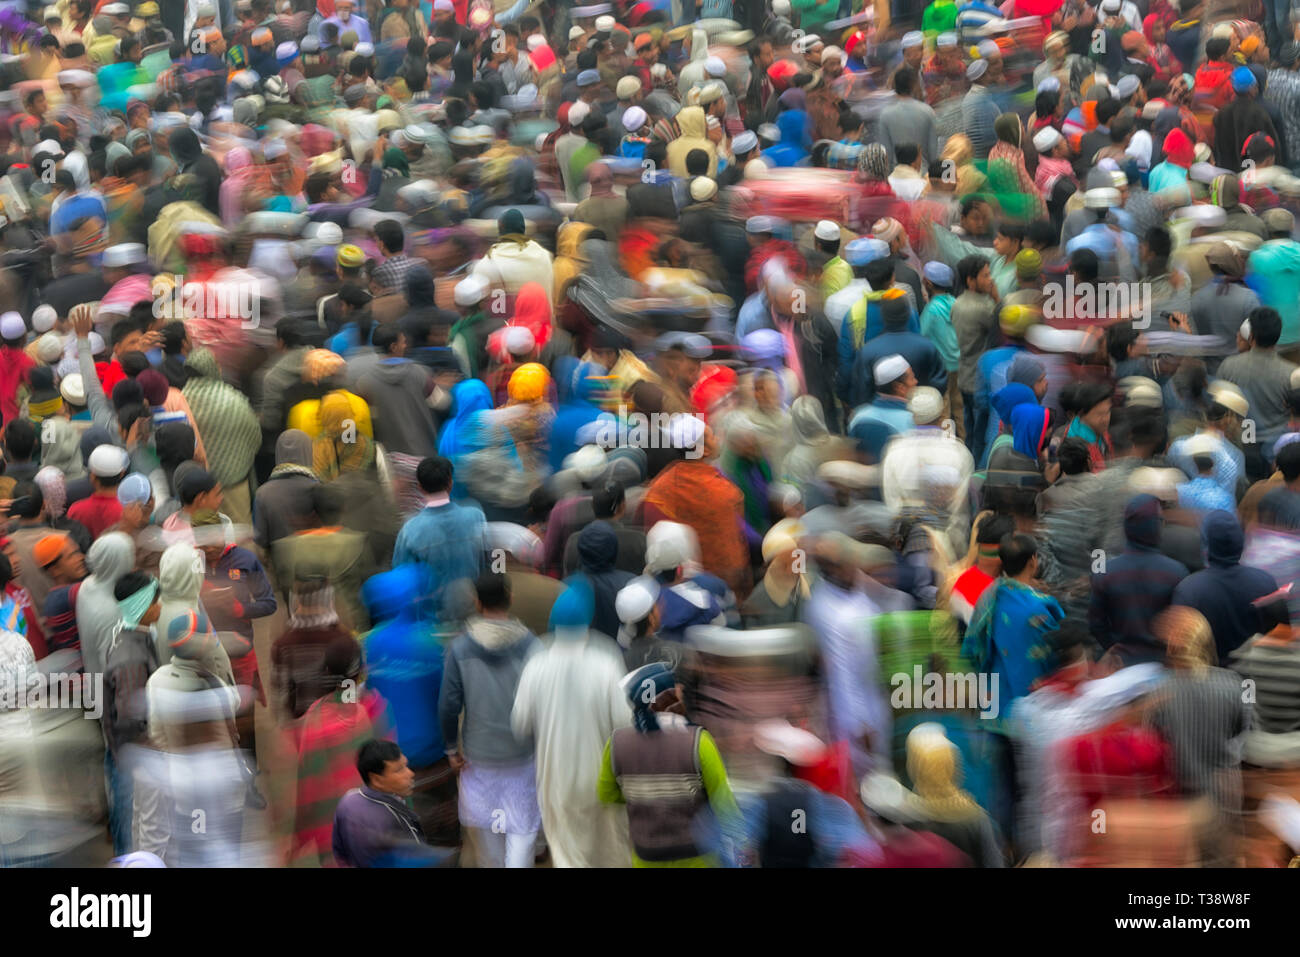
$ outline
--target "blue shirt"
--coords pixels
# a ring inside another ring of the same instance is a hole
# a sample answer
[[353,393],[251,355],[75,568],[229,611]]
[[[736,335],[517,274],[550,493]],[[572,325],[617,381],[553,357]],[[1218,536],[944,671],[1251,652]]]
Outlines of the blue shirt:
[[485,545],[485,519],[481,509],[473,503],[449,503],[427,506],[407,521],[400,530],[394,550],[393,566],[414,563],[424,564],[432,576],[431,595],[438,603],[447,584],[461,578],[476,579],[482,568]]

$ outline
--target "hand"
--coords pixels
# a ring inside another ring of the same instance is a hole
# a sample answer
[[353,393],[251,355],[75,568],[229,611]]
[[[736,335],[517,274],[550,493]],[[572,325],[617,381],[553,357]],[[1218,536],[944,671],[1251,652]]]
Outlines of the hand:
[[458,772],[463,769],[465,762],[463,756],[456,754],[448,754],[448,762],[451,769]]
[[1191,333],[1191,328],[1189,318],[1186,313],[1178,312],[1169,314],[1169,320],[1170,328],[1175,331],[1187,333]]
[[89,304],[81,304],[76,306],[70,311],[69,316],[75,333],[78,339],[88,339],[89,335],[93,328],[93,318],[92,309]]
[[142,347],[141,351],[148,351],[155,348],[161,348],[163,345],[163,337],[161,332],[157,331],[145,332],[142,338]]

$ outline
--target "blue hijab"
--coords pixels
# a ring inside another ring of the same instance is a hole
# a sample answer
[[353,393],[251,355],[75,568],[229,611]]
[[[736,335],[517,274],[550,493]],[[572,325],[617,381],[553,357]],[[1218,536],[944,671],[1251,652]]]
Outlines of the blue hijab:
[[473,413],[493,408],[491,391],[485,382],[476,378],[463,380],[452,388],[453,407],[451,417],[444,423],[438,444],[438,454],[452,460],[465,451],[465,428]]
[[1011,417],[1014,450],[1037,462],[1047,427],[1048,412],[1034,402],[1016,405]]
[[1032,389],[1021,383],[1010,383],[992,396],[992,405],[1002,422],[1009,428],[1012,424],[1012,414],[1018,406],[1029,403],[1037,405],[1037,399]]

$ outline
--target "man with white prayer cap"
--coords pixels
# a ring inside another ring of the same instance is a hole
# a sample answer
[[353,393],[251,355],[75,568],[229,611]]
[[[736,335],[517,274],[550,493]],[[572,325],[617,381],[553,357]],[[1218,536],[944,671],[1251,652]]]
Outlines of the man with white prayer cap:
[[938,390],[927,386],[917,388],[907,402],[916,427],[897,435],[886,447],[880,468],[882,497],[887,507],[901,513],[910,511],[948,538],[952,557],[965,554],[969,536],[969,482],[975,468],[973,457],[964,443],[956,439],[953,423],[944,420],[944,398]]
[[469,376],[476,377],[481,369],[487,366],[487,343],[490,335],[504,324],[506,317],[492,314],[484,305],[491,292],[491,283],[485,276],[471,273],[455,285],[453,293],[454,304],[461,318],[452,327],[449,333],[449,343]]
[[716,576],[702,569],[699,538],[695,529],[688,525],[670,521],[658,521],[646,532],[646,575],[654,578],[659,586],[658,605],[660,636],[666,640],[678,642],[684,640],[686,629],[694,625],[726,624],[724,609],[734,598],[728,591],[725,583]]
[[622,649],[626,668],[633,670],[654,661],[663,661],[675,669],[682,659],[682,646],[674,642],[662,641],[657,635],[659,624],[658,603],[661,587],[653,576],[641,575],[627,583],[619,592],[616,598],[615,608],[621,624],[616,640]]
[[848,434],[857,440],[859,449],[878,460],[887,442],[896,435],[910,430],[915,424],[906,404],[917,384],[917,378],[910,365],[902,355],[892,354],[876,361],[872,368],[876,396],[868,403],[859,407],[850,420]]

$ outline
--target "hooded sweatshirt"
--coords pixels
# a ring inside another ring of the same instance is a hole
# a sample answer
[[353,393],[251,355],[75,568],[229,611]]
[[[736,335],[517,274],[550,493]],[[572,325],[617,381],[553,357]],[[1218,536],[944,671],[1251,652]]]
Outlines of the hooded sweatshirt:
[[80,637],[85,674],[103,673],[106,653],[121,617],[114,593],[116,582],[135,567],[135,549],[132,540],[125,533],[110,532],[95,540],[86,557],[86,563],[92,575],[81,584],[76,601],[76,615]]
[[491,618],[475,615],[466,622],[466,629],[447,649],[438,707],[442,734],[448,754],[458,752],[458,721],[463,709],[465,718],[459,732],[466,760],[488,765],[511,766],[527,762],[533,755],[533,740],[518,741],[512,732],[511,717],[519,678],[529,658],[541,648],[540,641],[516,618]]
[[1158,551],[1163,522],[1160,502],[1152,495],[1137,495],[1129,501],[1124,513],[1125,551],[1108,561],[1104,572],[1092,575],[1092,597],[1088,616],[1092,634],[1106,648],[1118,644],[1128,661],[1161,660],[1165,649],[1151,633],[1151,620],[1171,604],[1175,588],[1189,573],[1184,565]]
[[578,536],[578,550],[582,573],[591,584],[594,597],[594,609],[590,629],[610,637],[616,637],[621,623],[615,607],[618,592],[635,577],[631,573],[617,569],[618,538],[614,529],[607,521],[596,520],[586,526]]
[[[159,577],[161,609],[157,627],[157,649],[160,666],[171,662],[172,653],[167,641],[168,626],[175,618],[187,615],[192,611],[206,613],[200,599],[200,592],[204,579],[204,556],[189,543],[179,542],[165,549],[160,559]],[[213,641],[209,651],[195,663],[230,685],[235,683],[228,653],[219,641]]]
[[363,587],[362,596],[376,625],[364,638],[369,682],[392,706],[399,744],[412,768],[426,768],[438,762],[445,754],[438,711],[443,672],[443,647],[427,622],[420,622],[417,600],[422,592],[422,572],[417,566],[403,566],[370,578]]
[[356,391],[371,406],[376,440],[388,451],[421,458],[436,455],[436,429],[427,398],[431,390],[431,381],[427,369],[404,358],[387,357],[359,378]]
[[1256,616],[1251,603],[1276,590],[1279,585],[1272,575],[1261,569],[1240,564],[1244,543],[1244,533],[1236,515],[1225,511],[1211,511],[1202,523],[1202,538],[1208,567],[1185,578],[1174,591],[1171,603],[1194,608],[1206,618],[1214,636],[1219,663],[1228,662],[1230,654],[1258,631]]
[[697,149],[705,151],[709,156],[709,164],[705,175],[713,178],[717,174],[717,150],[715,145],[707,136],[707,120],[703,107],[684,107],[675,117],[681,134],[667,145],[667,159],[670,171],[673,176],[683,179],[688,177],[686,158],[691,151]]
[[808,157],[809,123],[807,113],[800,109],[789,109],[779,115],[775,121],[782,137],[778,143],[763,152],[763,157],[773,165],[779,167],[792,167],[798,165]]
[[280,434],[276,441],[275,454],[276,465],[266,483],[259,487],[255,495],[253,511],[256,543],[265,551],[282,538],[311,527],[313,515],[312,490],[319,483],[313,471],[313,442],[311,437],[301,430],[291,429]]

